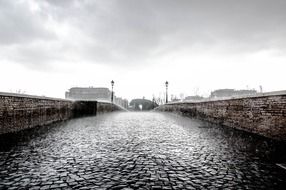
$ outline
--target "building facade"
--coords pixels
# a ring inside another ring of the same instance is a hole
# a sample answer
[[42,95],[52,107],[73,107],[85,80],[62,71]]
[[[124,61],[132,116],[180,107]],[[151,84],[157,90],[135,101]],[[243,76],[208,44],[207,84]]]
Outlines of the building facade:
[[[107,88],[102,87],[98,88],[90,87],[84,88],[86,87],[72,87],[74,88],[70,88],[65,94],[65,98],[67,99],[76,100],[89,100],[104,101],[111,102],[111,100],[112,92]],[[127,109],[128,107],[128,100],[117,97],[116,97],[114,93],[113,101],[114,103],[123,107]]]
[[128,104],[129,104],[127,99],[124,99],[120,97],[116,97],[115,95],[114,103],[123,107],[127,109],[128,108]]
[[111,91],[107,88],[101,88],[87,87],[89,88],[81,87],[74,87],[70,89],[65,93],[65,97],[66,99],[81,100],[96,100],[107,101],[111,101]]

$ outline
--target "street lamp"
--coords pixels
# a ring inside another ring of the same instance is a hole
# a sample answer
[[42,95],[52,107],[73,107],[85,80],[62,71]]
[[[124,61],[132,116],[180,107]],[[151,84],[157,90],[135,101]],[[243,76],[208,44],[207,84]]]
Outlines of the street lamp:
[[114,82],[112,79],[111,84],[112,88],[111,95],[111,101],[113,104],[113,98],[114,94],[113,90]]
[[166,103],[168,103],[168,83],[169,85],[168,81],[165,82],[166,88]]

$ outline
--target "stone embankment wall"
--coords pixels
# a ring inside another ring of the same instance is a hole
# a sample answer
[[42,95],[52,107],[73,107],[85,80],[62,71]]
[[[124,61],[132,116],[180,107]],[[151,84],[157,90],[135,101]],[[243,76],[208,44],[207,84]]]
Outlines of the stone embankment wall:
[[87,101],[76,101],[74,102],[73,103],[73,107],[72,114],[73,112],[73,117],[77,117],[93,115],[110,112],[116,111],[125,110],[124,108],[119,106],[115,104],[112,104],[108,102]]
[[0,134],[21,131],[21,130],[49,124],[54,122],[66,120],[71,118],[76,117],[91,115],[95,115],[99,113],[109,112],[118,110],[122,110],[119,106],[109,103],[104,102],[88,101],[72,101],[63,99],[59,99],[42,97],[23,95],[12,94],[6,93],[0,93]]
[[122,107],[115,104],[113,104],[105,102],[98,102],[97,107],[97,113],[103,113],[117,111],[123,110],[126,111],[125,108]]
[[210,101],[206,102],[186,103],[173,103],[160,106],[155,110],[161,111],[165,111],[174,112],[208,121],[214,123],[226,126],[232,127],[261,135],[267,137],[279,140],[286,141],[286,94],[282,94],[280,95],[272,95],[253,97],[240,98],[224,100]]
[[96,115],[97,113],[97,108],[99,103],[96,101],[75,101],[73,102],[72,111],[72,117],[80,117],[85,116]]

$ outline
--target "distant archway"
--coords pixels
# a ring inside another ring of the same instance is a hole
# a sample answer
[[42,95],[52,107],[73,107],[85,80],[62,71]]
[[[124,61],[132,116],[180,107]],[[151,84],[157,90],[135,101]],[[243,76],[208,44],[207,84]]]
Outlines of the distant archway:
[[130,103],[129,106],[130,104],[130,109],[137,111],[142,111],[151,110],[155,108],[156,107],[158,107],[158,104],[150,100],[144,99],[133,99],[133,101],[132,99]]

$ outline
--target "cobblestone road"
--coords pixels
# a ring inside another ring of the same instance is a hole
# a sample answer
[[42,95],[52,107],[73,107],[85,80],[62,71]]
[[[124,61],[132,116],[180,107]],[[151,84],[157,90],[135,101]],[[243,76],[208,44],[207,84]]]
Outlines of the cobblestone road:
[[[134,189],[282,189],[286,187],[285,171],[276,166],[276,162],[272,160],[271,143],[259,138],[232,129],[228,129],[187,118],[166,113],[144,112],[115,113],[77,119],[39,129],[35,129],[26,134],[30,139],[19,140],[19,143],[12,145],[4,145],[2,140],[2,148],[0,152],[0,189],[110,189],[123,189],[127,190]],[[280,153],[285,155],[285,151]]]

